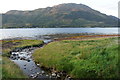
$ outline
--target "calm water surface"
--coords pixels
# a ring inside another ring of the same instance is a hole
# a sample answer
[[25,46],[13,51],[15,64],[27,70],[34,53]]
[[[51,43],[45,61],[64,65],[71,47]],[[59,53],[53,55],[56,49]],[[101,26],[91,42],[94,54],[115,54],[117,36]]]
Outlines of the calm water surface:
[[21,37],[33,37],[41,35],[47,35],[56,34],[60,34],[64,33],[64,34],[69,33],[73,34],[71,33],[95,33],[100,34],[98,33],[107,34],[118,34],[118,28],[18,28],[16,29],[0,29],[0,33],[1,31],[0,35],[0,39],[12,38]]

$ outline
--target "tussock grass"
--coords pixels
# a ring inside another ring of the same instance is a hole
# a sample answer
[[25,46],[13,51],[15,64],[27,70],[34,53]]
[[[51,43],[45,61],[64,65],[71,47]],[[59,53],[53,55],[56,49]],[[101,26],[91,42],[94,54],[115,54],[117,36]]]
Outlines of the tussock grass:
[[17,65],[13,62],[9,60],[10,59],[6,57],[2,57],[2,77],[3,79],[8,78],[26,78],[28,77],[24,75],[24,74]]
[[47,45],[40,49],[37,49],[33,55],[34,59],[35,59],[36,63],[40,63],[42,67],[43,66],[45,66],[47,68],[53,68],[57,70],[58,71],[66,71],[71,77],[78,78],[118,78],[118,40],[117,40],[118,38],[100,38],[93,40],[77,41],[65,40],[57,42],[53,42]]

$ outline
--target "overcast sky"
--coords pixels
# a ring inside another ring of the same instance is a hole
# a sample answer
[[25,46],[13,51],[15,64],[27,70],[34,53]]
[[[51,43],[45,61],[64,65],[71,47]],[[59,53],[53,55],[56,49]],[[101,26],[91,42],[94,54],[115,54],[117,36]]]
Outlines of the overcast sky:
[[81,3],[86,5],[92,8],[108,15],[113,15],[117,17],[118,15],[118,4],[119,0],[1,0],[0,3],[0,13],[4,13],[10,10],[32,10],[40,8],[44,8],[50,6],[50,7],[56,5],[63,3],[76,3],[80,4]]

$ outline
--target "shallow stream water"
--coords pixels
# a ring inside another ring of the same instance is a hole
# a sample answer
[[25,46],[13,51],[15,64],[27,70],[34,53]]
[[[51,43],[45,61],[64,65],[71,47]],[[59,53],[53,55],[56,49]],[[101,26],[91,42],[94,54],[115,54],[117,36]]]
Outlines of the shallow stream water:
[[[17,49],[12,51],[11,54],[10,59],[15,62],[26,75],[32,78],[51,78],[52,76],[47,74],[46,72],[39,67],[37,67],[41,64],[35,64],[34,59],[33,61],[32,55],[35,49],[43,47],[41,46],[39,47],[33,47],[22,49]],[[46,43],[45,44],[49,43],[46,41],[45,41]]]
[[34,78],[47,79],[52,79],[50,80],[55,79],[60,79],[61,80],[62,79],[69,80],[70,77],[68,77],[70,76],[66,77],[66,73],[62,72],[48,72],[47,70],[47,72],[43,70],[43,69],[39,67],[40,65],[41,64],[37,64],[35,63],[33,57],[32,59],[32,54],[33,54],[35,49],[40,48],[41,48],[45,45],[53,41],[49,40],[44,40],[44,45],[40,45],[39,47],[31,47],[23,49],[16,49],[11,52],[11,54],[10,59],[17,64],[24,73],[25,74],[30,78]]

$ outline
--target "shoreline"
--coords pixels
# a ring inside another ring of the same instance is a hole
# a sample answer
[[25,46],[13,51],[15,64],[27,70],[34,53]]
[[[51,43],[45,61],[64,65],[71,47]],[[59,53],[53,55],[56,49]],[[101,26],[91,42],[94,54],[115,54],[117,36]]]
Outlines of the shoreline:
[[[103,37],[114,36],[118,36],[119,38],[120,34],[104,34],[98,33],[100,34],[92,33],[64,33],[66,34],[62,33],[60,34],[56,34],[44,35],[40,35],[33,37],[20,37],[8,38],[4,38],[0,40],[0,41],[7,40],[21,40],[26,39],[30,40],[28,39],[33,40],[42,40],[40,39],[45,40],[44,39],[49,40],[49,39],[53,40],[62,39],[62,38],[65,39],[72,39],[84,37]],[[39,37],[43,36],[43,39],[41,38]]]
[[[80,36],[70,37],[69,38],[62,38],[62,39],[59,39],[57,40],[55,39],[52,42],[61,41],[61,40],[76,40],[77,37],[77,40],[83,39],[83,40],[89,37],[90,38],[96,37],[99,38],[99,37],[106,38],[106,37],[109,38],[109,37],[120,37],[120,35],[106,35],[106,36],[105,35],[94,35],[94,36],[93,35],[91,36],[91,35],[90,36],[87,35],[87,36],[81,36],[81,37]],[[57,72],[57,71],[55,71],[54,69],[50,69],[43,66],[41,68],[45,70],[48,70],[47,72],[51,72],[51,73],[61,73],[59,71]],[[48,45],[44,43],[43,45]],[[7,39],[7,40],[11,40],[11,39]],[[18,40],[17,38],[16,40]],[[83,38],[85,38],[83,39]],[[48,44],[50,44],[48,43]],[[36,62],[35,62],[37,64]],[[54,70],[52,71],[52,70]],[[66,74],[66,75],[68,75]],[[65,77],[67,77],[65,76]],[[79,38],[79,39],[78,39]],[[13,39],[12,39],[13,40]],[[51,43],[51,42],[50,42]],[[69,77],[69,76],[68,77]]]

